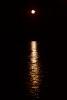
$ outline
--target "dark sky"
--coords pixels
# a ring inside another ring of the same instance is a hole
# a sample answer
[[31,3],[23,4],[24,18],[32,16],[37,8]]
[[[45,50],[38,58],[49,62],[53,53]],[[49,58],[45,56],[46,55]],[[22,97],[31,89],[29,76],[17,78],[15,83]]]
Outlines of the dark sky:
[[[19,21],[19,26],[20,26],[19,30],[20,30],[24,33],[29,33],[27,34],[31,36],[31,34],[32,32],[32,36],[34,34],[36,34],[38,38],[39,36],[43,38],[43,35],[47,36],[45,35],[49,34],[47,35],[52,38],[53,35],[60,38],[60,36],[63,36],[64,32],[66,35],[67,30],[66,32],[67,18],[67,5],[66,7],[67,1],[63,0],[54,0],[56,1],[50,0],[52,1],[46,0],[45,1],[41,0],[36,2],[36,0],[29,0],[26,2],[25,0],[23,1],[20,0],[19,2],[18,9],[18,13],[19,11],[18,15],[19,17],[17,21]],[[28,9],[30,9],[33,8],[37,9],[37,11],[39,11],[37,16],[34,17],[36,18],[27,15],[28,11]],[[59,34],[63,33],[62,34],[62,35]]]
[[[33,33],[37,33],[37,37],[39,33],[40,36],[40,33],[48,34],[51,33],[51,34],[54,33],[59,33],[63,32],[66,33],[67,16],[67,1],[65,0],[44,0],[46,1],[41,0],[35,1],[37,0],[10,0],[10,1],[8,0],[4,2],[2,2],[1,13],[2,13],[1,16],[1,26],[2,32],[13,33],[16,35],[15,33],[17,32],[17,36],[19,33],[21,38],[21,34],[24,35],[25,33],[29,33],[29,34]],[[36,9],[38,13],[35,17],[35,18],[28,15],[28,11],[32,8],[35,8]]]

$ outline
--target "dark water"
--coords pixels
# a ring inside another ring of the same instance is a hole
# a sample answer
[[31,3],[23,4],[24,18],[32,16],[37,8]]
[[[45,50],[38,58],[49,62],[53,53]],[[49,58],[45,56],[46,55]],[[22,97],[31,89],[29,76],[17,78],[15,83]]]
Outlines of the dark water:
[[48,98],[48,65],[47,54],[46,50],[47,52],[47,48],[46,46],[43,42],[37,41],[26,41],[28,42],[24,42],[20,44],[19,55],[20,55],[19,58],[19,65],[20,63],[19,70],[19,79],[17,83],[18,83],[17,92],[17,98],[19,94],[19,98],[20,100],[24,98],[26,100],[37,100],[35,99],[43,100],[47,100]]

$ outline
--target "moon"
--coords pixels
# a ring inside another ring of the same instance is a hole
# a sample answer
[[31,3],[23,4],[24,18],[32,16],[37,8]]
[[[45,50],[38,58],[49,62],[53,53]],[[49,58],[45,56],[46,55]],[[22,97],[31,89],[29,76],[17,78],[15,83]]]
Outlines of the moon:
[[31,10],[31,13],[34,14],[35,14],[35,10]]

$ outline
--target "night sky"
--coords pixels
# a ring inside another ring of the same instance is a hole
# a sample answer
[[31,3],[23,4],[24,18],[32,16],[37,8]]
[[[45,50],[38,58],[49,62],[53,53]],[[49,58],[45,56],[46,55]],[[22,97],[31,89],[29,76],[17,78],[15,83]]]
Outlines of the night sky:
[[[2,92],[1,92],[5,98],[12,98],[13,100],[13,95],[16,99],[16,80],[17,82],[19,78],[18,74],[19,60],[19,45],[24,43],[22,42],[24,41],[33,40],[37,40],[41,41],[46,44],[48,57],[49,73],[49,99],[52,98],[50,94],[52,94],[54,93],[53,97],[57,99],[63,98],[63,100],[67,98],[67,93],[66,95],[67,90],[66,83],[66,78],[67,56],[67,48],[66,50],[67,44],[67,36],[66,38],[67,32],[67,1],[65,0],[44,0],[37,0],[39,1],[33,0],[9,0],[7,1],[2,1],[1,6],[1,10],[0,14],[1,18],[0,17],[1,23],[0,21],[1,27],[0,31],[1,39],[1,46],[0,44],[1,50],[1,65],[2,71],[1,77],[2,79],[1,84],[2,82],[1,88],[2,86]],[[35,8],[37,12],[37,16],[36,14],[34,17],[28,14],[28,9],[32,9],[30,8]],[[7,95],[8,93],[9,97]]]
[[[66,33],[67,16],[67,1],[65,0],[55,0],[57,1],[50,0],[52,1],[47,0],[43,1],[44,0],[35,1],[37,0],[16,0],[18,1],[14,0],[10,0],[12,1],[8,1],[2,2],[1,13],[1,20],[2,18],[1,22],[2,32],[7,33],[8,33],[9,37],[10,36],[9,31],[11,34],[13,38],[13,34],[15,38],[17,36],[19,36],[19,38],[27,35],[29,37],[31,37],[31,32],[33,36],[33,38],[35,33],[38,39],[40,35],[43,39],[43,36],[48,34],[48,36],[52,38],[53,35],[57,37],[58,37],[57,35],[59,34],[59,37],[61,32],[63,33],[61,34]],[[28,12],[31,8],[35,8],[37,11],[37,15],[34,16],[36,17],[32,17],[32,16],[28,14]]]

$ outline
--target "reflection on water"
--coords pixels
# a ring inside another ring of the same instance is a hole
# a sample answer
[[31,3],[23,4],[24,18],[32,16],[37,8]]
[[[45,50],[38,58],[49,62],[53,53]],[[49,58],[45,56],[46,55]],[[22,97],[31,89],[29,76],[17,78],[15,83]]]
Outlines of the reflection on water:
[[29,56],[28,61],[28,66],[29,74],[28,72],[29,76],[28,75],[29,78],[28,83],[28,87],[30,95],[34,97],[38,98],[39,94],[40,89],[39,91],[40,88],[41,80],[40,76],[41,77],[40,73],[41,75],[41,68],[39,60],[38,46],[38,42],[36,41],[31,41],[29,44],[29,50],[30,48],[29,53],[29,54],[28,58]]

